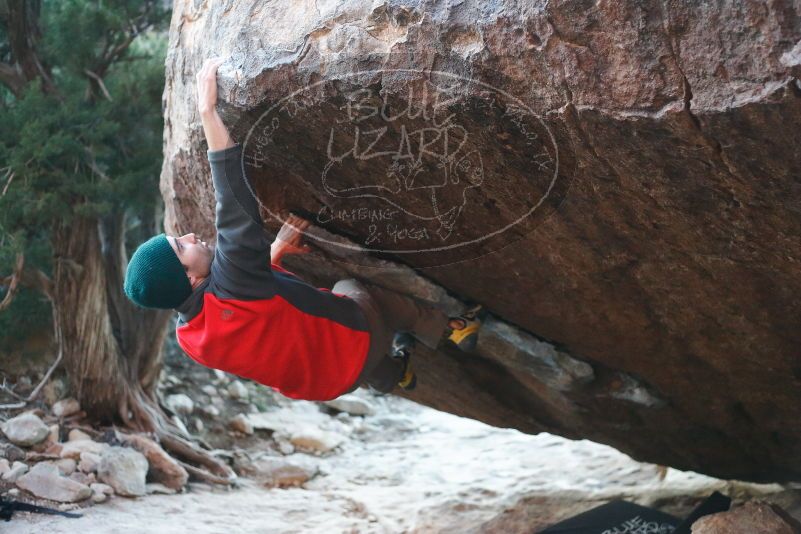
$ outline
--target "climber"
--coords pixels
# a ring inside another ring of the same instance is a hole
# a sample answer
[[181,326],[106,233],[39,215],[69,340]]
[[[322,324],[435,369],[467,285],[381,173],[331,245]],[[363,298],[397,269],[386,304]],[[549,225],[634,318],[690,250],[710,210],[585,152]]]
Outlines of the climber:
[[366,384],[381,392],[391,392],[396,385],[408,390],[414,389],[417,380],[409,360],[415,338],[433,349],[447,340],[466,351],[474,349],[483,313],[479,305],[456,317],[449,317],[440,311],[398,293],[348,279],[337,282],[331,290],[313,287],[282,267],[283,256],[308,253],[310,249],[302,240],[309,223],[294,214],[287,218],[271,246],[265,238],[258,203],[244,174],[241,144],[234,142],[215,108],[217,96],[216,71],[222,61],[218,58],[206,61],[197,76],[198,105],[206,139],[216,202],[217,243],[214,249],[192,232],[181,236],[156,235],[140,245],[131,258],[126,271],[124,289],[128,298],[141,307],[174,309],[179,313],[176,331],[177,342],[190,358],[205,366],[226,371],[264,384],[293,399],[330,400]]

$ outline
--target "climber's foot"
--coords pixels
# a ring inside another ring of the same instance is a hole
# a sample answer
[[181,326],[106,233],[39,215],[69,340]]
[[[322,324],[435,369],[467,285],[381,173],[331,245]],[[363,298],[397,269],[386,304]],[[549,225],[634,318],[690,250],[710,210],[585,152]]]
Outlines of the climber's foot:
[[469,309],[457,317],[450,318],[446,335],[447,339],[453,343],[461,350],[467,352],[475,350],[477,344],[479,332],[483,319],[487,314],[480,304]]
[[406,359],[405,364],[404,376],[403,376],[402,380],[398,382],[398,386],[400,386],[403,390],[408,391],[414,390],[417,384],[416,373],[413,371],[410,359]]
[[398,382],[398,386],[407,391],[415,389],[417,381],[415,372],[413,370],[411,362],[411,353],[416,341],[414,337],[406,332],[395,334],[392,345],[392,357],[401,359],[404,365],[404,369],[402,379]]

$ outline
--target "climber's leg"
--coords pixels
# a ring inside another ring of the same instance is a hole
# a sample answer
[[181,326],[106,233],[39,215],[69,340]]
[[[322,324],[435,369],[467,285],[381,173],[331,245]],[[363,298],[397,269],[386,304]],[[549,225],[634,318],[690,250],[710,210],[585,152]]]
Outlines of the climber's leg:
[[446,331],[448,320],[447,315],[438,309],[396,292],[373,285],[364,285],[375,302],[387,326],[396,332],[408,332],[432,350],[437,348]]
[[375,389],[382,392],[390,392],[404,377],[405,365],[402,360],[391,356],[392,341],[395,333],[385,322],[375,300],[363,285],[354,279],[348,279],[337,282],[332,289],[333,293],[346,296],[354,300],[364,312],[370,329],[370,346],[365,364],[355,383],[347,393],[351,392],[358,388],[362,383],[366,383]]

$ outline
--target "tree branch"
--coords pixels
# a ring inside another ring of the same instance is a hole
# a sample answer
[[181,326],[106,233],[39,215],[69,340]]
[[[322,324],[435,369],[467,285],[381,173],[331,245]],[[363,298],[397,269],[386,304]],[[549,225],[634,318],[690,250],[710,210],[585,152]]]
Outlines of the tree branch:
[[106,98],[110,101],[114,101],[113,100],[103,81],[101,77],[88,69],[84,69],[84,73],[86,74],[95,80]]
[[20,280],[23,274],[25,257],[23,253],[17,253],[16,262],[13,274],[11,276],[8,290],[0,305],[0,312],[1,312],[8,308],[13,300],[16,294]]
[[[51,279],[45,273],[38,269],[34,270],[23,270],[19,279],[19,282],[22,286],[37,290],[44,294],[48,299],[52,301],[53,291],[53,284]],[[13,275],[0,279],[0,281],[4,286],[12,283],[13,279]]]
[[0,193],[0,198],[4,197],[5,196],[12,181],[15,176],[15,172],[10,172],[10,174],[5,186],[4,187],[2,193]]

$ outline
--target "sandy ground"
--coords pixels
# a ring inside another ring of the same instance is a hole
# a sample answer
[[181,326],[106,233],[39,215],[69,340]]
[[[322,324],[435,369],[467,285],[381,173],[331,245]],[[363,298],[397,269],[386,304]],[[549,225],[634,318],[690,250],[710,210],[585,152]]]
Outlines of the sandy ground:
[[[79,510],[85,516],[75,519],[18,512],[10,523],[0,523],[0,532],[5,534],[144,533],[156,534],[269,533],[326,533],[531,532],[614,498],[623,498],[682,515],[715,489],[739,496],[788,495],[778,486],[735,483],[669,469],[662,480],[657,466],[639,463],[612,448],[587,441],[573,441],[546,434],[532,436],[441,413],[392,396],[376,397],[359,390],[376,408],[376,414],[358,419],[348,440],[330,457],[303,455],[307,461],[316,463],[321,473],[302,488],[267,489],[246,478],[238,489],[223,489],[192,482],[184,493],[173,495],[151,495],[135,499],[114,496],[108,502]],[[320,415],[315,403],[295,402],[285,404],[301,418]]]

